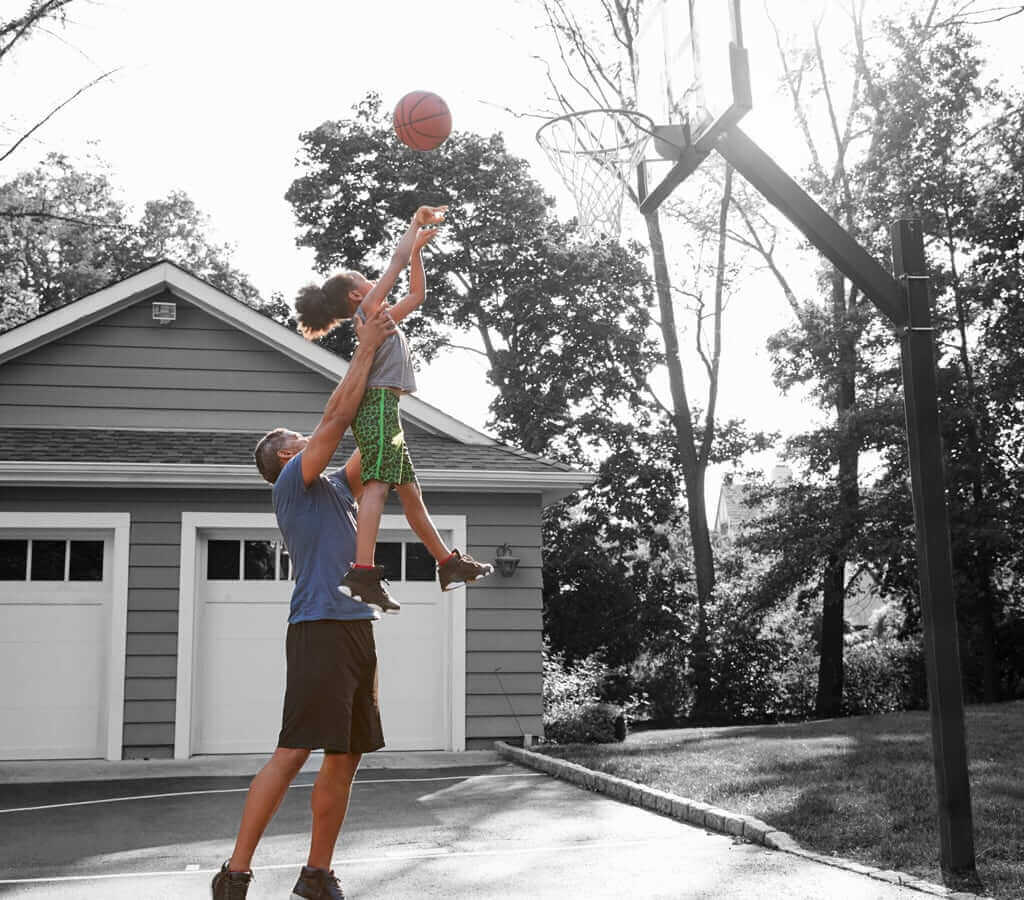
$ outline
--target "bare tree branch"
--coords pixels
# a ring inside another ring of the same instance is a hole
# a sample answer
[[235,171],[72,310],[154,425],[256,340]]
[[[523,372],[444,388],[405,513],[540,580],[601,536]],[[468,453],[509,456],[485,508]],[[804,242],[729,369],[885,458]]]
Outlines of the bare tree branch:
[[445,346],[454,349],[461,350],[473,353],[483,357],[484,359],[488,359],[487,353],[477,348],[469,346],[446,342]]
[[[841,204],[848,230],[852,224],[852,211],[853,203],[850,183],[845,163],[846,144],[840,130],[820,37],[820,23],[816,23],[812,29],[816,59],[831,130],[836,148],[836,157],[831,182],[834,191],[841,194],[842,199]],[[850,109],[856,108],[857,98],[855,93]]]
[[[937,22],[931,27],[935,30],[958,26],[976,26],[1000,23],[1024,13],[1024,4],[1000,5],[977,8],[979,0],[969,0],[960,5],[953,13],[946,18]],[[939,0],[935,0],[936,7]]]
[[719,377],[722,343],[722,321],[726,268],[726,253],[729,209],[732,201],[733,167],[727,163],[725,170],[724,184],[721,197],[718,228],[718,257],[716,262],[715,279],[713,323],[713,346],[709,377],[708,405],[705,414],[704,432],[701,441],[699,453],[700,466],[704,467],[708,464],[714,438],[714,429],[719,388]]
[[735,205],[743,222],[747,229],[750,236],[750,242],[745,244],[760,254],[764,260],[769,270],[776,279],[786,299],[798,321],[806,327],[807,323],[807,315],[788,281],[776,262],[774,256],[774,244],[770,247],[766,247],[748,211],[743,204],[736,202]]
[[35,2],[30,4],[29,9],[20,17],[0,22],[0,59],[10,52],[17,43],[29,36],[31,32],[45,20],[62,16],[62,10],[75,0],[45,0],[41,3]]
[[79,225],[86,227],[102,228],[123,229],[131,227],[122,223],[107,222],[100,219],[85,219],[66,216],[41,210],[32,211],[22,210],[0,210],[0,218],[13,219],[25,218],[50,220]]
[[782,40],[782,36],[777,24],[768,12],[767,1],[765,7],[765,12],[774,31],[777,51],[783,71],[785,83],[789,89],[796,118],[802,132],[811,157],[811,165],[812,173],[823,183],[828,183],[828,179],[814,140],[805,108],[801,102],[800,93],[800,85],[801,79],[795,75],[790,65]]
[[32,134],[44,125],[55,115],[87,90],[119,71],[119,66],[100,75],[92,81],[80,88],[53,109],[26,132],[0,156],[0,164],[12,155],[22,143],[28,139]]

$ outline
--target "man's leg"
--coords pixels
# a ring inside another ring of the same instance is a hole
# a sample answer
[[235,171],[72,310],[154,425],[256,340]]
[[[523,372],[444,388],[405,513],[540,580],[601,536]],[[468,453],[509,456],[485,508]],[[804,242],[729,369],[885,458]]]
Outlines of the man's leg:
[[308,866],[329,870],[335,847],[348,807],[352,784],[362,753],[326,753],[312,792],[311,804],[313,817],[312,835]]
[[248,871],[251,867],[251,860],[261,836],[283,799],[287,790],[309,755],[310,750],[306,749],[278,747],[269,761],[254,778],[248,792],[236,844],[229,862],[229,869],[233,872]]

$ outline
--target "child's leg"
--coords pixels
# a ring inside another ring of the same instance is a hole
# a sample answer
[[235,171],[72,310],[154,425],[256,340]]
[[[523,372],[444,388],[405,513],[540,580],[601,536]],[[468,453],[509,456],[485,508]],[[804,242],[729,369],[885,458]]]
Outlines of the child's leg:
[[[442,563],[451,556],[451,552],[440,536],[422,500],[422,494],[418,483],[414,481],[395,486],[409,525],[438,563]],[[360,532],[362,527],[360,519]]]
[[365,483],[358,507],[355,564],[359,566],[372,566],[374,562],[374,552],[382,514],[389,488],[387,483],[370,479]]

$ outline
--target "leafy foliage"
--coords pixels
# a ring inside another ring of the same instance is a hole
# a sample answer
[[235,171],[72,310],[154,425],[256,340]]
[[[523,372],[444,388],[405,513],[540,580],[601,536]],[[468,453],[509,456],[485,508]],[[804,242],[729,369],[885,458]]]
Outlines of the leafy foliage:
[[545,643],[543,663],[544,667],[543,695],[545,740],[558,743],[607,743],[625,738],[626,716],[624,708],[605,702],[600,699],[611,674],[608,667],[596,654],[569,664],[561,653],[551,651],[549,644]]
[[848,715],[875,715],[903,710],[924,708],[927,704],[923,655],[920,641],[899,641],[891,639],[857,641],[849,645],[845,656],[846,680],[844,695],[844,713]]
[[209,222],[189,197],[180,191],[146,204],[138,221],[134,221],[104,170],[87,171],[75,167],[66,157],[52,153],[38,166],[0,185],[0,327],[12,327],[38,314],[51,311],[167,257],[222,290],[268,314],[280,317],[285,313],[278,301],[264,302],[248,278],[230,264],[231,247],[212,243],[208,235]]
[[532,178],[526,161],[508,154],[501,137],[455,132],[436,152],[417,153],[398,142],[378,96],[371,94],[358,103],[349,119],[325,123],[302,135],[301,174],[286,193],[301,230],[300,245],[312,247],[320,272],[352,267],[372,277],[380,271],[416,206],[425,203],[450,206],[445,225],[426,264],[429,290],[420,314],[408,320],[407,330],[417,356],[426,361],[456,342],[453,334],[473,334],[481,346],[471,349],[487,358],[490,382],[498,389],[490,424],[501,438],[528,451],[579,462],[614,411],[634,402],[658,356],[647,335],[649,279],[639,247],[581,240],[573,223],[564,224],[554,216],[553,201]]

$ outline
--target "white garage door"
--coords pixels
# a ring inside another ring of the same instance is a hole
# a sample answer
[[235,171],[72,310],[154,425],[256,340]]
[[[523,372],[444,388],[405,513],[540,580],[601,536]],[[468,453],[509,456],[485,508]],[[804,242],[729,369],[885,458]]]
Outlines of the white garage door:
[[112,537],[102,532],[74,531],[16,531],[0,530],[0,759],[96,758],[105,756],[106,673],[110,660],[109,636],[112,599]]
[[[284,647],[291,588],[288,556],[277,531],[245,529],[209,529],[201,533],[198,543],[194,686],[191,753],[261,753],[275,747],[280,727],[285,681]],[[433,561],[410,532],[381,529],[376,560],[387,567],[394,595],[403,607],[398,616],[385,616],[374,626],[380,672],[380,703],[388,750],[445,749],[450,743],[450,594],[440,594]]]

